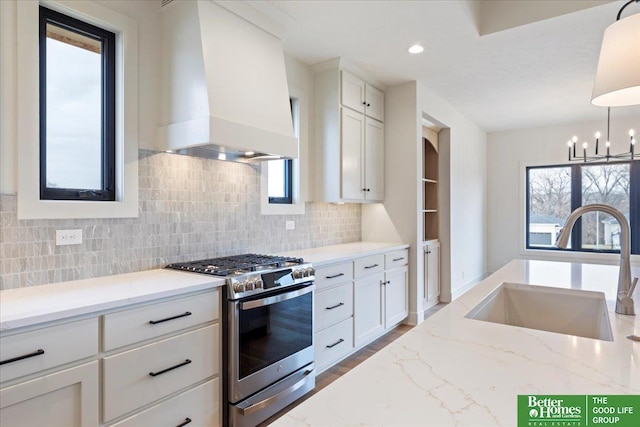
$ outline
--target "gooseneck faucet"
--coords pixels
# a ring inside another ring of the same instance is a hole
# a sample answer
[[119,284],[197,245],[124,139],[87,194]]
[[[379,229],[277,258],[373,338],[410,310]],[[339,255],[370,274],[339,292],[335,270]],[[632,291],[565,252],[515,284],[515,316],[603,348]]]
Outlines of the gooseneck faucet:
[[602,204],[591,204],[582,206],[574,210],[568,218],[556,242],[556,246],[563,249],[567,247],[570,233],[577,219],[586,213],[596,211],[604,212],[614,217],[618,222],[621,228],[620,251],[621,255],[619,273],[615,313],[626,315],[635,315],[634,308],[633,293],[638,281],[638,277],[631,281],[630,255],[630,226],[625,216],[618,210],[610,206]]

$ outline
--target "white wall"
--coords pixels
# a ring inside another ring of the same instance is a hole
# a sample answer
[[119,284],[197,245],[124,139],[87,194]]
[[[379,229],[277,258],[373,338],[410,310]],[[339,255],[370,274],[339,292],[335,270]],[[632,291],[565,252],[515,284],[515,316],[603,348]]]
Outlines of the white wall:
[[[526,165],[560,164],[567,163],[567,141],[574,135],[580,136],[580,141],[587,140],[590,146],[588,150],[593,150],[594,134],[597,130],[606,135],[606,110],[603,110],[603,119],[598,121],[580,122],[558,126],[490,133],[488,139],[488,269],[493,272],[512,259],[517,258],[544,259],[555,260],[560,259],[584,261],[590,259],[594,261],[614,263],[618,261],[618,255],[583,255],[550,253],[543,251],[525,251],[524,246],[525,185],[524,178],[524,169]],[[640,107],[636,107],[637,114],[631,117],[616,117],[616,110],[612,111],[611,153],[627,152],[629,139],[626,133],[631,127],[639,130]]]

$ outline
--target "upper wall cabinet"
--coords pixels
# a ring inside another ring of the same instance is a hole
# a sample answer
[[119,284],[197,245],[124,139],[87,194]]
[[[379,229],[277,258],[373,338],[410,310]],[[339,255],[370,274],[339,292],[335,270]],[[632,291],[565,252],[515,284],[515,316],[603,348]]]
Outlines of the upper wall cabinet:
[[352,202],[356,203],[381,202],[384,198],[384,93],[353,75],[336,66],[317,72],[315,77],[316,121],[316,176],[315,197],[316,201],[331,202]]
[[359,112],[380,121],[384,121],[384,93],[360,79],[343,70],[341,72],[341,104],[346,107]]

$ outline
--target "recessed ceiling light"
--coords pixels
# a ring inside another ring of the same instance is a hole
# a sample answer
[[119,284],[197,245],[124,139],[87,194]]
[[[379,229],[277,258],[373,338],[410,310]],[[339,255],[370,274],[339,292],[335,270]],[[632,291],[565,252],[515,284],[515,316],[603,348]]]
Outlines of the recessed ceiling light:
[[243,154],[245,154],[245,156],[252,156],[256,153],[252,151],[247,151]]
[[424,47],[419,44],[414,44],[408,48],[408,52],[414,54],[420,53],[424,51]]

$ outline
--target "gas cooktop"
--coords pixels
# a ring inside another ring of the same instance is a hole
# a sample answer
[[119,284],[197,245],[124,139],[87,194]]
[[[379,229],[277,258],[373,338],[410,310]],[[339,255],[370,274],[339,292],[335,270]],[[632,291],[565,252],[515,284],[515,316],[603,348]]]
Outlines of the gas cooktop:
[[195,272],[225,277],[238,275],[261,270],[284,268],[300,265],[304,263],[302,258],[276,256],[257,254],[243,254],[232,256],[215,258],[186,262],[169,264],[166,268]]

